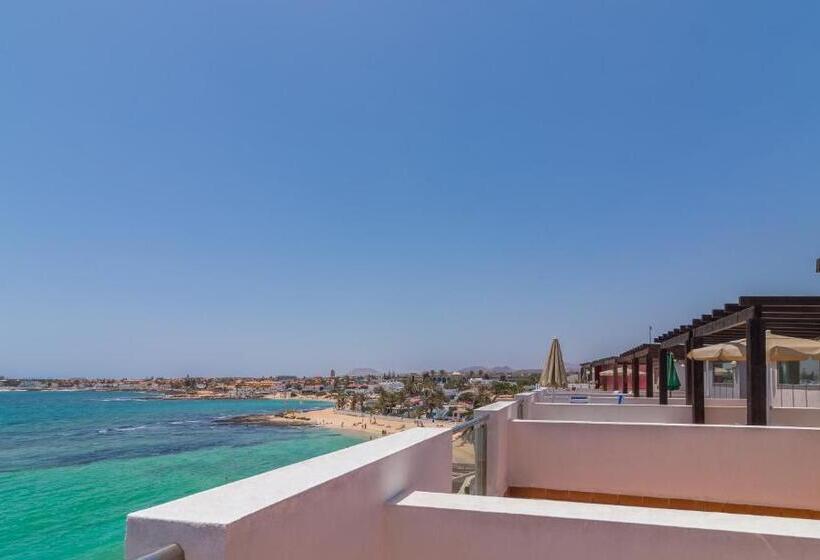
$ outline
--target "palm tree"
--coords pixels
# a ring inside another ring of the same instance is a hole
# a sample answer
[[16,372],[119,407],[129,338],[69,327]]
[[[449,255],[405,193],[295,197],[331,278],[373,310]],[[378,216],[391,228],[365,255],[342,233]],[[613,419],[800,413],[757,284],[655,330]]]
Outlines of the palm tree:
[[445,396],[442,390],[438,388],[428,387],[422,388],[422,400],[429,415],[437,408],[441,407],[445,401]]
[[336,394],[336,407],[339,409],[344,409],[347,404],[348,399],[347,394],[343,391],[338,391]]
[[494,395],[484,384],[480,384],[477,388],[475,395],[474,404],[474,408],[479,408],[488,404],[492,403],[494,399]]
[[380,387],[377,390],[377,398],[375,408],[378,411],[384,414],[388,413],[392,408],[398,404],[399,400],[399,394],[395,392],[390,392]]

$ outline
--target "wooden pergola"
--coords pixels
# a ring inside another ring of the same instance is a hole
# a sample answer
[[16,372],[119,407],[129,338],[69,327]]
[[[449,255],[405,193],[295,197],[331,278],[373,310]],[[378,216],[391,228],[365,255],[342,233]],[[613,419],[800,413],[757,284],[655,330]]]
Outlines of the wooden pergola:
[[[653,385],[653,363],[658,360],[660,345],[652,343],[644,343],[620,354],[618,361],[622,366],[622,373],[624,381],[623,386],[626,387],[627,364],[631,366],[632,386],[633,397],[640,397],[640,363],[644,360],[646,367],[646,397],[653,397],[654,388]],[[663,386],[658,385],[663,395],[666,395],[666,378],[662,379]],[[667,397],[664,397],[662,404],[666,404]]]
[[[656,338],[659,348],[660,380],[666,380],[666,354],[681,346],[687,352],[703,346],[746,338],[747,414],[747,423],[751,425],[767,425],[767,401],[768,381],[766,369],[766,331],[783,335],[804,338],[820,338],[820,296],[743,296],[737,302],[724,305],[723,309],[716,309]],[[703,362],[686,359],[686,403],[692,405],[693,423],[703,423],[705,418],[704,379]],[[661,390],[661,399],[665,391]]]
[[614,372],[617,362],[618,356],[607,356],[609,357],[602,358],[588,362],[580,363],[581,374],[588,375],[591,373],[591,377],[594,381],[596,389],[600,387],[600,375],[605,367],[612,367]]

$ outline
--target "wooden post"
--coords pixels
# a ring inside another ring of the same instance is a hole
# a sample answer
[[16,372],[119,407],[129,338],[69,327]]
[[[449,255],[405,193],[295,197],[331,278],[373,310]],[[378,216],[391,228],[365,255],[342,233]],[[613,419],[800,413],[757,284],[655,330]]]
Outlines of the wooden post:
[[651,354],[647,354],[646,361],[646,396],[651,398],[654,394],[654,374],[653,359]]
[[663,405],[668,405],[668,384],[667,357],[669,350],[662,348],[659,354],[659,403]]
[[[692,405],[692,390],[693,384],[692,380],[693,366],[693,361],[687,358],[685,360],[685,403],[688,405]],[[688,354],[693,349],[692,342],[691,332],[685,346],[685,353]]]
[[753,318],[746,321],[746,334],[747,348],[746,352],[747,392],[747,425],[767,425],[767,389],[766,354],[766,343],[764,326],[760,314],[760,308],[756,306]]
[[[692,420],[693,424],[701,424],[705,423],[705,409],[704,386],[704,362],[697,360],[691,360],[692,364],[692,388],[691,392],[692,396]],[[703,343],[701,338],[692,338],[692,347],[693,349],[702,347]]]
[[627,394],[628,390],[627,369],[627,364],[625,363],[623,364],[622,365],[622,383],[621,392],[625,394]]
[[639,368],[640,363],[638,358],[633,358],[632,363],[632,392],[634,397],[640,397]]

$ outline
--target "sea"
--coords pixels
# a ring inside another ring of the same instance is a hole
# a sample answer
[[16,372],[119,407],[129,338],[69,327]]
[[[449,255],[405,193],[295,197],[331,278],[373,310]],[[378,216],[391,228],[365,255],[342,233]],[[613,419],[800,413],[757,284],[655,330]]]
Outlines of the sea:
[[71,391],[37,392],[0,392],[0,560],[80,559],[85,560],[122,560],[124,551],[125,519],[127,513],[356,444],[364,439],[316,427],[277,427],[219,423],[218,420],[245,414],[321,408],[330,404],[316,401],[280,400],[171,400],[145,393]]

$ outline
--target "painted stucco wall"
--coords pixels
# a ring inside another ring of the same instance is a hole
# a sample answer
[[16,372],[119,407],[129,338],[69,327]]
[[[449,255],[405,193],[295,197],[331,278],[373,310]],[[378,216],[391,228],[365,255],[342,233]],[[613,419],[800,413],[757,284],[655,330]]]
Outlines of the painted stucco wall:
[[745,560],[806,560],[820,557],[820,521],[777,518],[756,518],[749,516],[549,501],[434,494],[418,492],[406,497],[389,509],[388,528],[391,560],[408,560],[450,558],[477,560],[520,559],[590,560],[598,558],[610,560],[678,560],[738,558]]
[[[692,417],[691,406],[679,405],[624,404],[580,403],[561,403],[537,402],[527,407],[525,419],[537,420],[605,422],[691,423]],[[743,425],[747,423],[746,405],[745,400],[719,400],[711,399],[706,401],[705,414],[705,423],[719,425]],[[820,409],[798,407],[796,408],[771,408],[769,414],[769,426],[820,427]]]
[[517,396],[517,401],[502,401],[477,409],[476,414],[486,415],[487,421],[487,477],[486,494],[493,496],[503,496],[507,491],[508,467],[507,457],[510,421],[517,418],[520,401],[525,414],[528,409],[534,405],[534,395],[526,393]]
[[[776,407],[769,410],[768,422],[770,426],[820,427],[820,409],[799,407],[793,408],[784,408]],[[705,420],[707,424],[746,424],[747,420],[745,401],[741,406],[714,406],[708,402],[705,411]]]
[[255,476],[129,515],[127,521],[126,558],[133,558],[171,543],[181,544],[187,560],[310,560],[320,558],[339,560],[380,560],[387,557],[384,526],[387,503],[398,495],[414,490],[449,492],[451,481],[451,435],[448,429],[416,428]]
[[747,424],[747,410],[744,402],[743,406],[706,406],[704,419],[706,424],[727,425],[743,425]]
[[[536,402],[544,402],[569,403],[572,397],[586,397],[589,403],[604,404],[612,404],[617,402],[617,396],[611,393],[603,391],[588,391],[568,392],[564,391],[556,392],[542,391],[536,394]],[[625,403],[642,404],[659,404],[659,399],[656,392],[655,396],[650,398],[645,396],[635,397],[631,395],[627,395],[623,398]],[[685,398],[681,397],[670,397],[667,404],[685,404]]]
[[602,422],[650,422],[673,423],[691,423],[692,416],[691,407],[684,405],[628,404],[601,404],[535,403],[529,408],[527,419],[536,420],[564,420]]
[[778,507],[820,509],[820,487],[818,483],[820,459],[820,430],[812,428],[662,424],[625,424],[515,420],[510,423],[508,447],[508,484],[513,486],[674,498]]
[[776,407],[770,410],[770,422],[772,425],[787,426],[820,427],[820,408],[803,408],[799,407],[793,408],[782,408]]

